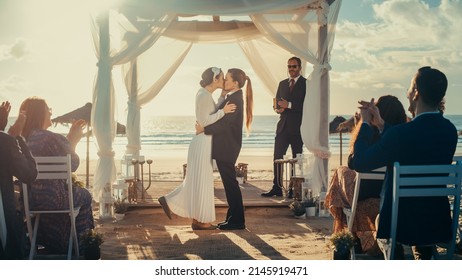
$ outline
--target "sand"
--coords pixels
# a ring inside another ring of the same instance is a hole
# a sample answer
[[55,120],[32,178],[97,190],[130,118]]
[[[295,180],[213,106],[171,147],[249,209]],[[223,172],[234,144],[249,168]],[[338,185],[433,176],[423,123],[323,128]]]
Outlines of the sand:
[[[102,259],[115,260],[127,259],[131,260],[146,259],[170,260],[175,259],[210,260],[263,260],[267,259],[280,260],[326,260],[331,258],[331,252],[327,245],[326,238],[331,234],[332,222],[332,217],[315,217],[304,219],[296,219],[286,205],[275,207],[246,207],[246,221],[247,229],[238,231],[193,231],[190,226],[192,220],[185,218],[177,217],[173,220],[169,220],[158,205],[151,207],[131,207],[122,221],[116,221],[110,218],[103,219],[99,217],[98,204],[94,204],[94,214],[97,230],[104,234],[105,241],[102,247]],[[152,181],[182,181],[184,158],[165,157],[153,159],[152,172]],[[238,161],[248,163],[248,180],[267,181],[267,185],[271,186],[272,174],[272,155],[264,156],[251,156],[241,155]],[[223,220],[226,214],[227,207],[216,207],[217,222]],[[85,181],[85,159],[76,173],[82,181]],[[97,160],[90,160],[90,185],[92,184],[93,176]],[[330,168],[335,168],[339,163],[339,156],[332,156]],[[147,167],[144,171],[147,181]],[[120,164],[116,164],[119,173]]]

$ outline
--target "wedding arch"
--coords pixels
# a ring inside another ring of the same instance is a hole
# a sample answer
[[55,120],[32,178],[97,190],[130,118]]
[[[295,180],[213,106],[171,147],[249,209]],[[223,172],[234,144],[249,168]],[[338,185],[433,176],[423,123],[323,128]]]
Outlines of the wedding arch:
[[[92,31],[98,63],[98,69],[94,89],[92,115],[93,132],[97,143],[99,160],[96,166],[94,181],[94,200],[99,201],[106,186],[115,181],[116,173],[113,146],[116,125],[115,114],[115,98],[112,77],[112,66],[122,65],[124,82],[128,95],[128,111],[126,128],[128,143],[126,153],[138,155],[141,148],[140,133],[140,111],[142,106],[155,98],[185,58],[194,43],[205,42],[217,44],[235,42],[240,46],[255,72],[270,94],[275,94],[279,80],[287,74],[281,65],[285,65],[287,58],[293,55],[300,57],[306,63],[313,65],[313,69],[307,80],[306,95],[301,130],[303,142],[309,151],[314,154],[313,186],[319,190],[327,187],[329,149],[328,140],[329,104],[329,62],[341,0],[189,0],[124,0],[92,18]],[[160,49],[165,62],[171,62],[160,77],[144,90],[141,90],[143,71],[139,66],[143,63],[143,54],[156,48]],[[169,41],[168,47],[162,47],[161,41]]]

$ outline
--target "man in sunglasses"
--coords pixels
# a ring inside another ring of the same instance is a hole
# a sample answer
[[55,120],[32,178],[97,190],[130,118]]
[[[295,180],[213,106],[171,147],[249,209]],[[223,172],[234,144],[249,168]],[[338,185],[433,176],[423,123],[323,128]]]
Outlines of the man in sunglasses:
[[[292,153],[292,157],[295,158],[297,153],[302,153],[303,145],[300,130],[302,119],[303,105],[305,97],[306,87],[306,79],[300,75],[301,67],[301,59],[297,57],[291,57],[288,61],[288,72],[289,78],[282,80],[279,84],[273,106],[276,113],[280,114],[280,118],[277,125],[274,149],[273,160],[282,159],[290,144]],[[270,191],[260,194],[265,197],[282,196],[282,170],[279,170],[280,174],[277,174],[278,170],[275,163],[273,169],[274,174],[273,185]],[[292,198],[292,189],[289,192],[289,198]]]

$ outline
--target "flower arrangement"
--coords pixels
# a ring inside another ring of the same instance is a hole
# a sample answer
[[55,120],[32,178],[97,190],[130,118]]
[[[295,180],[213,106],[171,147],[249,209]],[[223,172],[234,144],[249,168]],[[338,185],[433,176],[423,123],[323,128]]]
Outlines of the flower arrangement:
[[114,212],[118,214],[123,214],[127,212],[129,204],[126,202],[126,198],[122,199],[118,198],[114,201]]
[[80,181],[75,173],[72,173],[72,182],[73,186],[84,188],[85,188],[85,184],[81,181]]
[[81,242],[84,247],[84,248],[97,247],[98,247],[104,242],[102,234],[97,232],[93,229],[91,229],[81,235]]
[[353,235],[348,229],[345,229],[339,232],[338,232],[331,235],[330,240],[331,247],[334,251],[341,252],[349,252],[349,251],[355,244],[355,239]]
[[305,207],[303,203],[297,200],[294,200],[289,206],[289,207],[295,216],[300,216],[306,213]]

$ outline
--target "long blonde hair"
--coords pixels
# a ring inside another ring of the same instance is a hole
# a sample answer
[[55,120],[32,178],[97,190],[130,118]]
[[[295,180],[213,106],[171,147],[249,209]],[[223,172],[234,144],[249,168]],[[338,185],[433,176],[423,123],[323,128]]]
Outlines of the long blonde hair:
[[26,120],[23,128],[21,134],[26,140],[30,134],[33,130],[42,129],[44,128],[45,121],[45,117],[49,109],[46,101],[42,98],[35,96],[30,97],[23,101],[20,107],[20,112],[25,112],[26,116]]
[[249,132],[253,118],[253,93],[251,81],[249,77],[247,76],[243,70],[236,68],[232,68],[228,70],[228,73],[230,73],[233,80],[238,82],[239,89],[240,88],[242,88],[245,84],[247,81],[245,99],[246,107],[245,111],[246,115],[246,121],[245,121],[247,132]]

